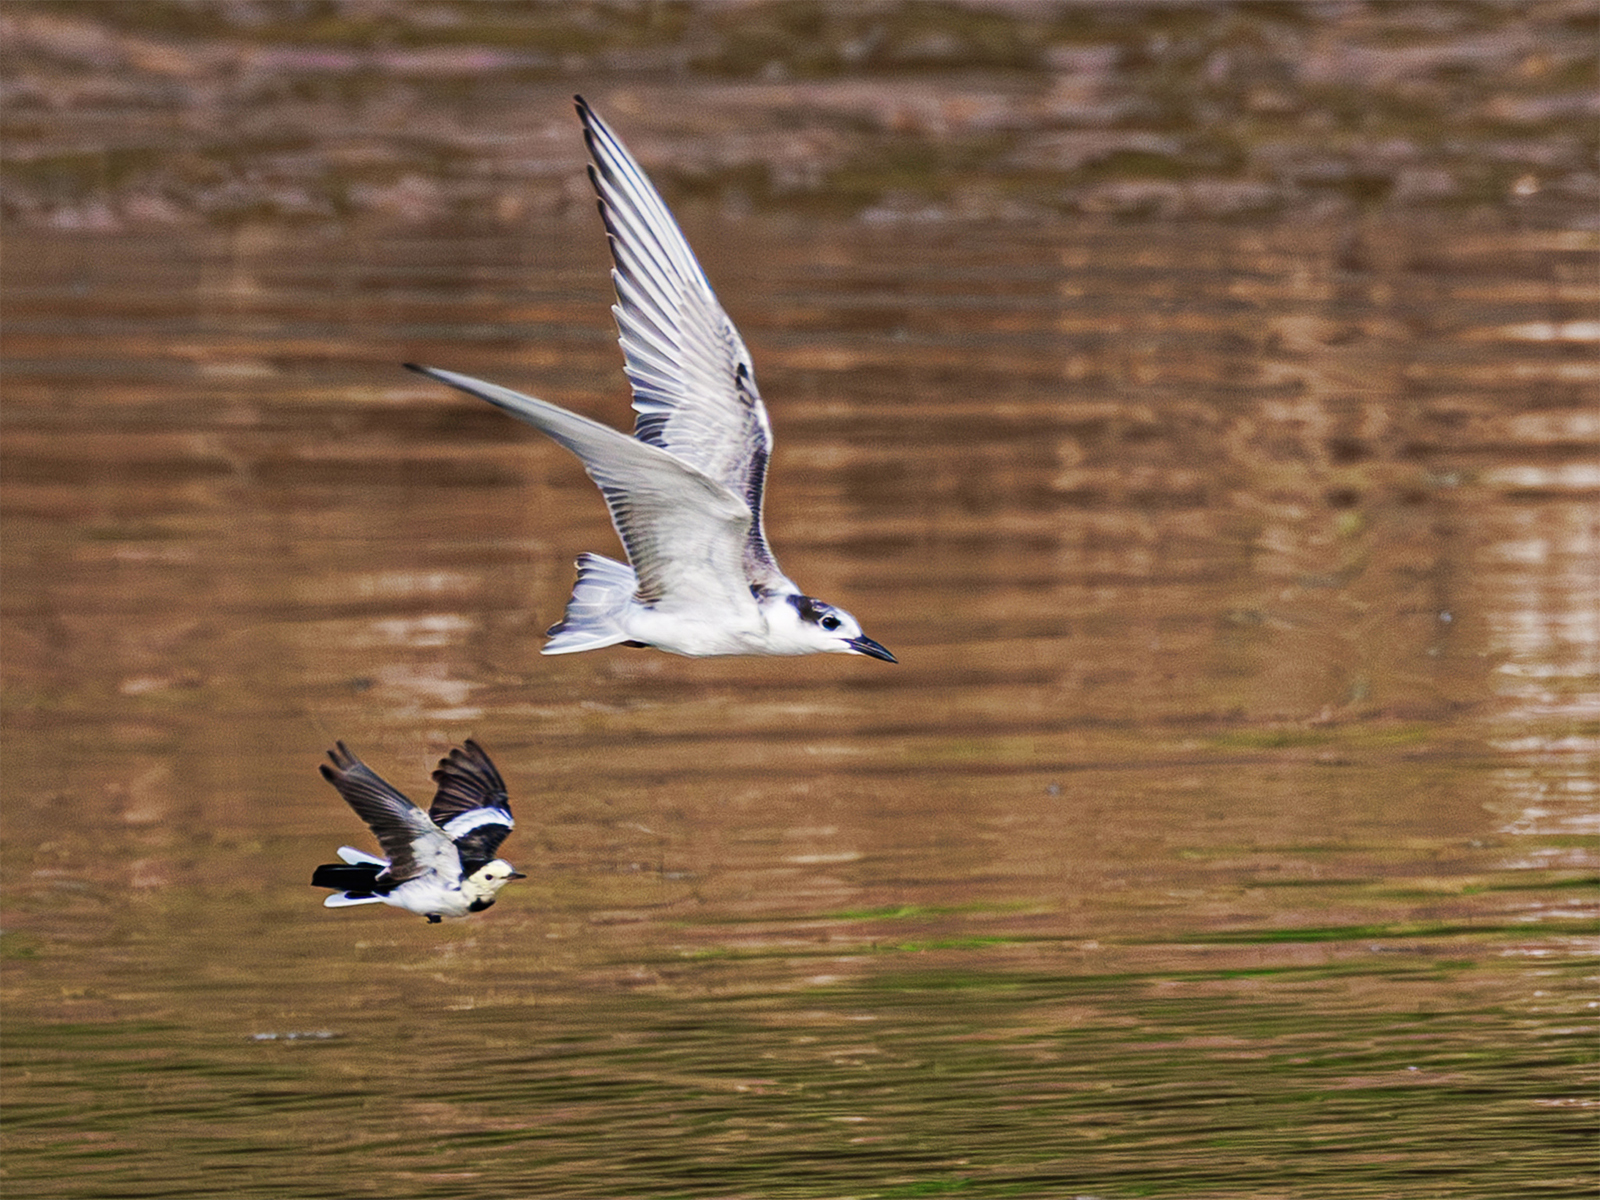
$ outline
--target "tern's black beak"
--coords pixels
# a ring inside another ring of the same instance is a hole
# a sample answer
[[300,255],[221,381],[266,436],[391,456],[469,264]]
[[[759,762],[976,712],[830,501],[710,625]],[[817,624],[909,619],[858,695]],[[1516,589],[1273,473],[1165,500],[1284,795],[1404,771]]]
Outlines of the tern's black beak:
[[519,879],[525,879],[528,877],[526,874],[518,872],[513,872],[507,876],[508,880]]
[[848,639],[846,644],[855,652],[891,663],[897,663],[895,656],[883,646],[872,639],[864,636]]

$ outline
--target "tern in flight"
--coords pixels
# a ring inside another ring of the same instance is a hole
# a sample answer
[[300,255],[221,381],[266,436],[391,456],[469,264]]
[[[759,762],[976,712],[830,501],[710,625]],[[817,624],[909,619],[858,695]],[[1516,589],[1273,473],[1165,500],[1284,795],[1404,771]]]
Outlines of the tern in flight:
[[680,229],[643,170],[611,130],[579,96],[575,103],[593,161],[589,170],[614,261],[615,316],[637,417],[633,436],[514,390],[446,370],[407,364],[411,369],[492,403],[534,426],[576,455],[603,494],[629,563],[584,552],[563,620],[550,629],[544,654],[574,653],[620,644],[651,647],[686,656],[853,653],[895,663],[893,654],[865,634],[851,613],[805,594],[780,569],[762,531],[762,497],[772,435],[748,350],[717,300]]

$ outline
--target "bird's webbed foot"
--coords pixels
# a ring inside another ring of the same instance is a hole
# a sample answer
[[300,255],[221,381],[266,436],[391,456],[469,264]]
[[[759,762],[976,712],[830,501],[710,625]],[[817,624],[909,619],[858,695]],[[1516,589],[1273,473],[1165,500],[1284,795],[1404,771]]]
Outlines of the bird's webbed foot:
[[436,924],[441,923],[442,917],[437,914],[427,914],[426,919],[429,924]]

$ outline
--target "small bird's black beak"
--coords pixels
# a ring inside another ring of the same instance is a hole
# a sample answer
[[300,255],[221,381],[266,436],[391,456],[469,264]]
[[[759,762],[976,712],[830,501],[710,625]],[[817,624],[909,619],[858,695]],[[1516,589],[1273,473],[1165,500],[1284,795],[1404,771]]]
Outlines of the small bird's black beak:
[[891,663],[897,663],[895,656],[883,646],[872,639],[864,636],[848,639],[846,644],[855,652]]
[[526,874],[518,872],[513,872],[507,877],[508,880],[517,879],[525,879],[528,877]]

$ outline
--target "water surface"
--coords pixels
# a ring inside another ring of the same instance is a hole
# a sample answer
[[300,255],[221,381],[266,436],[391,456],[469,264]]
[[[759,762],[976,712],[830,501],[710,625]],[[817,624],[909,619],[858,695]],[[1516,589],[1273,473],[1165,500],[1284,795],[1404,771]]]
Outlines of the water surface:
[[[1599,508],[1592,228],[1503,210],[1297,206],[1293,214],[1131,220],[1075,211],[996,220],[703,205],[684,195],[685,227],[751,347],[776,432],[768,525],[787,572],[850,610],[902,659],[688,660],[633,649],[542,659],[541,630],[561,614],[577,552],[616,548],[600,497],[568,454],[498,412],[398,369],[414,359],[506,382],[622,427],[628,419],[600,231],[586,203],[480,222],[257,219],[87,232],[31,226],[7,235],[3,465],[5,1188],[8,1197],[1000,1196],[1459,1197],[1584,1194],[1593,1187]],[[370,843],[315,766],[335,737],[417,796],[436,757],[468,735],[496,756],[520,820],[504,852],[530,876],[479,919],[436,927],[390,909],[327,912],[305,880],[340,842]]]

